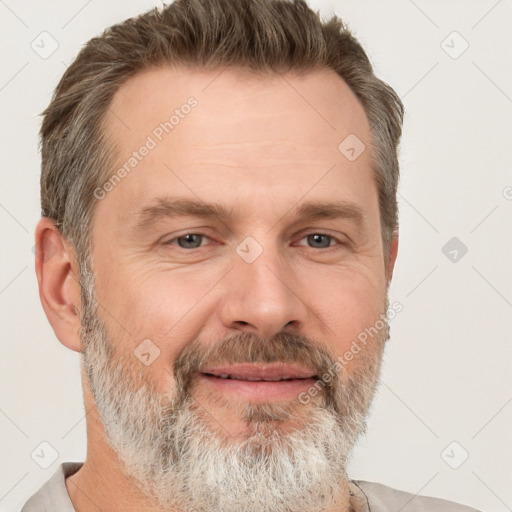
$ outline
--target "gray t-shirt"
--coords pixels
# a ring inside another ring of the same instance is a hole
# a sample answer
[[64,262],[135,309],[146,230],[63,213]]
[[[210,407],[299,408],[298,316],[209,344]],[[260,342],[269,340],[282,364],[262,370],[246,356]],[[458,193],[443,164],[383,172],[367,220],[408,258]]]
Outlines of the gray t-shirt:
[[[349,485],[351,495],[350,502],[355,512],[428,512],[432,511],[441,512],[479,512],[475,509],[440,499],[420,496],[396,490],[380,484],[356,480],[351,480]],[[79,462],[68,462],[60,465],[54,475],[43,485],[39,491],[30,498],[20,512],[75,512],[66,488],[65,479],[79,470],[83,463]]]

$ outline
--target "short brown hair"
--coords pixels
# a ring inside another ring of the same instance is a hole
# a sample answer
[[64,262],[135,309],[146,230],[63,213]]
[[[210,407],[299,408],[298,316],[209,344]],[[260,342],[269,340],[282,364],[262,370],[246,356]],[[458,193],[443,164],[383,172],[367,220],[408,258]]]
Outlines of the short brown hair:
[[108,179],[113,170],[113,156],[106,139],[102,123],[116,91],[129,78],[145,69],[168,64],[202,69],[243,68],[262,73],[297,71],[306,72],[325,68],[333,70],[346,82],[364,107],[372,133],[373,169],[378,189],[383,242],[387,246],[398,224],[397,189],[399,174],[397,149],[401,134],[403,118],[403,105],[393,89],[376,77],[366,53],[340,19],[335,16],[325,22],[301,0],[177,0],[164,8],[156,9],[111,27],[87,43],[62,77],[45,112],[41,132],[42,164],[41,187],[41,207],[43,216],[51,218],[64,236],[73,244],[80,262],[87,258],[90,250],[90,237],[95,201],[94,190]]

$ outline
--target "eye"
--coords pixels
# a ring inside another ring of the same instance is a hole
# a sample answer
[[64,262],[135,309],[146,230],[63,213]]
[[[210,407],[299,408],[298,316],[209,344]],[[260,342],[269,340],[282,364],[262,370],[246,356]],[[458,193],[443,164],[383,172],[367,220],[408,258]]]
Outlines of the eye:
[[172,245],[176,244],[180,247],[184,249],[195,249],[201,247],[204,239],[208,237],[205,235],[197,233],[188,233],[184,235],[170,240],[166,244]]
[[329,248],[333,245],[338,244],[343,244],[333,236],[322,233],[314,233],[306,236],[301,239],[301,241],[305,239],[309,247],[321,249]]

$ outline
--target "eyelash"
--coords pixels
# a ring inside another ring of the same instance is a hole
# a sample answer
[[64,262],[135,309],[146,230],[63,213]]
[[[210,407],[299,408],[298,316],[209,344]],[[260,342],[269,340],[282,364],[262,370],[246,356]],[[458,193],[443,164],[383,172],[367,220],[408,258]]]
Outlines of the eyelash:
[[[212,240],[209,236],[203,233],[197,232],[189,232],[164,242],[164,245],[176,245],[180,249],[186,252],[192,252],[200,249],[205,246],[202,245],[198,247],[190,249],[179,247],[176,242],[180,239],[190,235],[194,235],[199,236],[204,238],[202,239],[208,239]],[[310,232],[301,237],[300,241],[310,236],[315,235],[319,235],[327,237],[334,241],[335,243],[326,247],[317,248],[308,246],[311,249],[319,249],[325,251],[334,247],[337,245],[340,246],[346,246],[347,242],[342,241],[336,237],[327,233],[319,232]]]

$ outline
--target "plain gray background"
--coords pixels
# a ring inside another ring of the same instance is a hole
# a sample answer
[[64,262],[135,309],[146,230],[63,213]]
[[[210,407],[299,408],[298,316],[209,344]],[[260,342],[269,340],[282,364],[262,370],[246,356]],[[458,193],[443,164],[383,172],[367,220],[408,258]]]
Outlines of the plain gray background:
[[[355,449],[349,473],[352,478],[376,481],[407,491],[454,500],[490,512],[512,511],[512,378],[511,374],[512,290],[512,154],[510,132],[512,109],[512,74],[511,1],[344,0],[316,1],[310,3],[325,16],[335,10],[351,27],[369,53],[379,75],[393,86],[405,103],[407,112],[401,154],[402,178],[400,187],[401,239],[390,300],[400,302],[404,309],[392,322],[391,342],[386,351],[381,385],[372,410],[368,432]],[[45,108],[62,73],[84,43],[110,25],[161,3],[147,0],[111,1],[90,0],[32,1],[0,0],[2,66],[0,73],[1,136],[0,219],[2,230],[2,262],[0,269],[1,352],[0,363],[0,420],[1,442],[0,512],[18,510],[30,495],[51,476],[60,462],[85,459],[85,424],[79,376],[79,356],[63,347],[56,339],[39,302],[34,267],[34,229],[39,216],[38,114]]]

